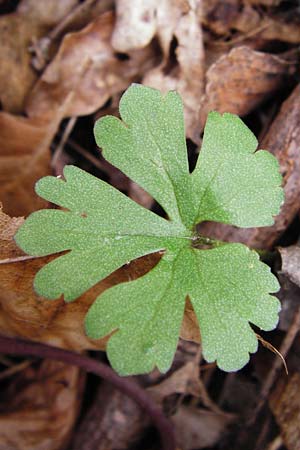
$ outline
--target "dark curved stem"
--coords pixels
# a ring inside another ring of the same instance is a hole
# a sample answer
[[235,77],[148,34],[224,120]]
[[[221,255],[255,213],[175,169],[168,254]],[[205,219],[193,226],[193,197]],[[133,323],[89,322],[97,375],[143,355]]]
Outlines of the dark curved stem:
[[165,417],[163,413],[141,387],[137,384],[130,380],[119,376],[108,366],[89,357],[70,351],[65,350],[44,344],[13,338],[2,336],[0,334],[0,353],[15,355],[29,356],[54,360],[79,367],[87,372],[93,373],[108,381],[118,389],[134,400],[141,408],[147,412],[152,419],[160,434],[162,446],[162,450],[175,450],[176,446],[173,427],[170,421]]

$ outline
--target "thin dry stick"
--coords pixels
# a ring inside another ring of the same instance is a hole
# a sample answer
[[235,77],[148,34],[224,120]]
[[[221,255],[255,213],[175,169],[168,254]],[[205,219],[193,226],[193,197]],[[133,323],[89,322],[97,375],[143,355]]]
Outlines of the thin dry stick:
[[283,441],[280,435],[279,435],[268,445],[267,450],[279,450],[283,445]]
[[6,369],[0,373],[0,380],[6,379],[19,372],[22,371],[32,364],[32,361],[26,360],[18,364],[16,364]]
[[105,171],[105,168],[101,161],[96,157],[90,153],[84,148],[76,142],[69,138],[67,142],[73,150],[74,150],[94,165],[94,166],[103,171]]
[[159,431],[161,439],[162,450],[176,450],[176,445],[173,428],[170,421],[166,418],[161,410],[153,401],[145,391],[136,383],[118,375],[108,366],[89,357],[77,353],[40,343],[2,336],[0,334],[0,353],[12,355],[18,355],[27,356],[50,359],[76,366],[86,371],[101,377],[109,382],[116,388],[127,395],[135,401],[142,409],[148,413]]
[[[282,363],[280,359],[276,358],[268,375],[262,387],[260,394],[260,398],[251,418],[248,421],[247,425],[250,426],[254,424],[269,394],[273,384],[275,380],[276,375]],[[284,339],[280,348],[280,353],[285,359],[293,343],[295,338],[299,331],[300,325],[300,308],[298,308],[296,312],[292,323]]]
[[75,116],[70,118],[59,143],[56,148],[52,158],[51,164],[52,168],[55,168],[57,162],[60,157],[66,143],[76,123],[77,119]]
[[266,443],[268,434],[270,429],[271,423],[271,417],[269,414],[265,419],[259,433],[258,438],[255,445],[254,450],[260,450],[264,448],[265,446],[264,444]]

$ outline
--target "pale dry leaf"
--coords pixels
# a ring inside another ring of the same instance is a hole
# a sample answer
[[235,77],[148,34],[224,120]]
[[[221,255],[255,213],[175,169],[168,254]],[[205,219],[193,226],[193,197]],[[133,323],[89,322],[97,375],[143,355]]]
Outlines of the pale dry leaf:
[[132,52],[126,58],[118,57],[111,45],[111,37],[114,26],[114,15],[110,11],[100,16],[80,31],[67,34],[64,38],[57,54],[36,84],[31,93],[27,103],[27,113],[32,117],[42,117],[46,119],[50,119],[69,92],[74,91],[73,99],[65,113],[65,117],[91,114],[105,104],[108,99],[113,95],[124,90],[134,80],[137,75],[141,76],[144,72],[154,65],[157,58],[152,47]]
[[[160,255],[149,255],[119,270],[92,288],[75,302],[67,303],[62,300],[50,301],[36,294],[33,289],[33,279],[38,270],[53,257],[37,258],[25,261],[2,264],[0,263],[1,290],[0,295],[0,334],[22,337],[74,350],[96,349],[105,350],[107,338],[96,340],[89,340],[85,334],[83,325],[84,317],[95,298],[106,289],[118,283],[136,278],[151,269],[158,261]],[[22,222],[22,218],[10,218],[0,210],[0,260],[14,258],[24,255],[12,240],[17,228]]]
[[172,422],[174,422],[177,441],[178,445],[184,450],[200,449],[214,446],[221,438],[227,427],[232,420],[224,415],[214,413],[207,410],[193,407],[190,404],[189,406],[181,405],[174,416],[172,416]]
[[73,427],[77,418],[81,402],[84,378],[84,374],[76,367],[46,360],[37,366],[27,368],[19,376],[12,380],[7,389],[3,392],[0,407],[0,448],[8,450],[62,450],[67,448]]
[[34,0],[21,0],[18,6],[17,11],[25,15],[30,15],[35,21],[48,27],[52,27],[59,23],[75,6],[79,3],[78,0],[39,0],[38,2]]
[[177,393],[199,397],[201,396],[201,390],[199,384],[199,367],[196,361],[190,361],[174,372],[168,377],[164,380],[158,384],[150,387],[147,390],[156,400],[160,402],[166,397],[172,394]]
[[157,23],[157,12],[158,0],[116,0],[116,24],[112,36],[112,45],[116,51],[123,52],[127,52],[133,49],[142,48],[148,45],[154,36],[156,31]]
[[[203,93],[204,81],[204,51],[202,31],[199,21],[199,4],[193,1],[187,2],[180,1],[172,2],[167,0],[157,7],[157,36],[162,46],[164,57],[162,64],[147,73],[143,80],[145,85],[159,89],[164,92],[171,90],[177,90],[182,96],[185,108],[185,123],[187,136],[198,142],[199,127],[197,120],[200,102]],[[174,55],[170,54],[171,42],[177,43],[175,51],[176,61],[173,61]]]
[[19,13],[4,15],[0,17],[0,43],[1,41],[0,54],[1,61],[0,70],[0,83],[1,87],[0,100],[3,110],[14,113],[19,113],[23,111],[24,102],[27,95],[36,80],[37,76],[30,63],[31,57],[30,53],[28,49],[33,39],[38,39],[45,31],[45,27],[41,25],[28,15],[24,15]]
[[228,53],[221,56],[207,71],[205,92],[201,101],[199,113],[199,119],[201,126],[202,130],[208,114],[212,109],[222,113],[228,112],[243,116],[250,112],[273,93],[280,88],[287,79],[291,75],[295,72],[296,66],[283,58],[273,55],[261,52],[257,52],[246,46],[242,46],[233,49]]
[[[126,0],[117,0],[117,19],[112,39],[112,45],[118,51],[124,52],[141,48],[149,43],[155,36],[158,40],[162,50],[162,62],[158,66],[147,72],[142,83],[165,92],[176,89],[182,96],[185,107],[185,121],[188,136],[197,141],[197,134],[198,130],[197,117],[199,102],[203,92],[204,72],[204,52],[202,30],[199,21],[201,10],[201,2],[190,0],[153,0],[149,1],[141,0],[130,1]],[[175,42],[176,48],[176,61],[174,61],[173,49],[170,48]]]
[[289,278],[293,283],[300,287],[300,248],[298,245],[295,245],[284,248],[279,246],[279,251],[281,256],[282,266],[281,270],[283,274]]

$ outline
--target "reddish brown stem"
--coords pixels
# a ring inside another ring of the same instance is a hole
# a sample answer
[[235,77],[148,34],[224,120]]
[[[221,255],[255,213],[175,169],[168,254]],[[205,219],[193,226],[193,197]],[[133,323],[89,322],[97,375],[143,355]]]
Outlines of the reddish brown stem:
[[163,450],[175,450],[176,446],[173,427],[170,421],[165,417],[163,413],[141,387],[129,379],[119,376],[108,366],[89,357],[70,351],[50,346],[45,344],[22,340],[21,339],[6,337],[0,335],[0,353],[15,355],[29,356],[54,360],[79,367],[87,372],[93,373],[108,381],[118,389],[130,397],[144,410],[148,413],[159,431]]

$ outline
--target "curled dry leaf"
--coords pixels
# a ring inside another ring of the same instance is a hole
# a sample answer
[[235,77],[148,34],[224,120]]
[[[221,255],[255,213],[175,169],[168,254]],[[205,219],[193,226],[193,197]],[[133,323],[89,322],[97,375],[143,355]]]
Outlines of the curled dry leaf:
[[[294,22],[289,16],[289,20],[282,19],[282,11],[274,18],[266,12],[259,11],[251,6],[248,1],[242,2],[238,0],[203,0],[203,8],[202,21],[205,26],[215,34],[228,36],[233,31],[241,32],[238,41],[250,39],[255,46],[259,46],[265,41],[276,40],[291,43],[299,43],[300,39],[300,29],[296,19]],[[230,42],[220,42],[221,45],[230,45]],[[235,37],[232,43],[235,44]],[[264,0],[261,3],[269,0]]]
[[[187,135],[197,142],[197,115],[199,107],[199,101],[203,92],[204,66],[204,52],[202,31],[199,20],[201,6],[200,2],[184,0],[153,0],[149,1],[143,0],[117,0],[117,19],[112,39],[112,44],[116,51],[126,52],[135,49],[140,49],[148,44],[156,36],[161,46],[163,58],[162,63],[153,69],[147,72],[142,82],[146,85],[159,89],[164,92],[171,90],[177,90],[182,96],[185,107],[185,116]],[[175,54],[176,60],[171,45],[176,44]]]
[[0,70],[0,83],[1,87],[0,98],[1,103],[4,110],[13,113],[18,113],[22,112],[25,98],[35,81],[37,76],[30,64],[31,56],[28,49],[33,39],[37,39],[45,32],[45,28],[28,15],[17,13],[0,16],[0,43],[1,41],[0,54],[1,61]]
[[201,232],[206,235],[213,236],[219,239],[236,242],[241,242],[251,247],[260,248],[271,248],[295,217],[300,207],[300,155],[299,151],[300,143],[300,110],[299,106],[300,86],[298,85],[287,100],[283,104],[278,114],[259,147],[268,150],[275,155],[279,162],[284,184],[285,201],[281,208],[280,214],[276,216],[274,225],[270,227],[241,229],[216,223],[204,223],[200,227]]
[[[75,302],[66,303],[61,299],[54,301],[47,300],[37,295],[33,289],[33,279],[38,270],[51,259],[51,257],[37,258],[19,262],[13,262],[0,265],[1,290],[0,295],[0,334],[22,337],[74,350],[95,349],[105,349],[107,338],[92,341],[85,335],[83,324],[84,317],[88,309],[96,297],[106,289],[123,281],[127,281],[142,275],[153,267],[159,261],[159,255],[149,255],[119,270],[92,288]],[[17,228],[22,223],[22,218],[10,218],[0,211],[0,260],[14,258],[23,255],[14,242],[13,237]]]
[[300,406],[300,373],[294,373],[288,380],[280,378],[275,389],[272,394],[269,401],[271,409],[280,428],[284,444],[288,450],[300,450],[300,430],[299,426]]
[[78,414],[81,401],[84,377],[77,367],[69,366],[60,363],[45,360],[37,366],[28,368],[12,381],[2,394],[2,401],[0,405],[0,449],[41,450],[61,450],[66,449]]
[[[175,1],[164,0],[157,9],[157,36],[162,46],[164,58],[162,64],[147,73],[143,80],[143,84],[159,89],[164,92],[171,90],[177,90],[182,96],[185,108],[185,115],[186,135],[198,143],[199,127],[197,119],[198,115],[200,99],[203,93],[204,79],[204,51],[202,31],[199,21],[199,11],[200,5],[195,2]],[[175,51],[176,61],[172,55],[171,46],[174,41],[176,45]]]
[[289,247],[283,248],[279,248],[280,253],[282,262],[282,266],[281,270],[285,276],[286,276],[295,284],[300,288],[300,248],[297,244]]
[[75,92],[73,98],[65,112],[65,117],[90,114],[102,106],[113,95],[123,90],[134,80],[137,75],[141,76],[143,72],[153,65],[156,58],[152,47],[133,52],[123,59],[118,57],[111,45],[111,36],[114,25],[114,16],[110,11],[103,14],[80,31],[68,34],[64,38],[57,54],[36,84],[31,93],[27,103],[27,111],[30,117],[40,116],[46,119],[51,118],[59,106],[71,91]]
[[229,112],[242,116],[248,114],[264,100],[265,100],[285,82],[288,76],[294,73],[296,69],[295,63],[290,63],[282,57],[255,51],[250,48],[245,46],[241,46],[233,49],[228,53],[221,56],[207,71],[205,92],[200,104],[199,117],[202,130],[208,114],[212,109],[221,112]]
[[158,384],[150,387],[147,389],[156,400],[160,402],[166,397],[172,394],[177,393],[188,395],[191,395],[197,397],[201,397],[201,390],[199,384],[199,366],[198,362],[194,360],[187,363],[180,368],[174,372],[164,380]]

